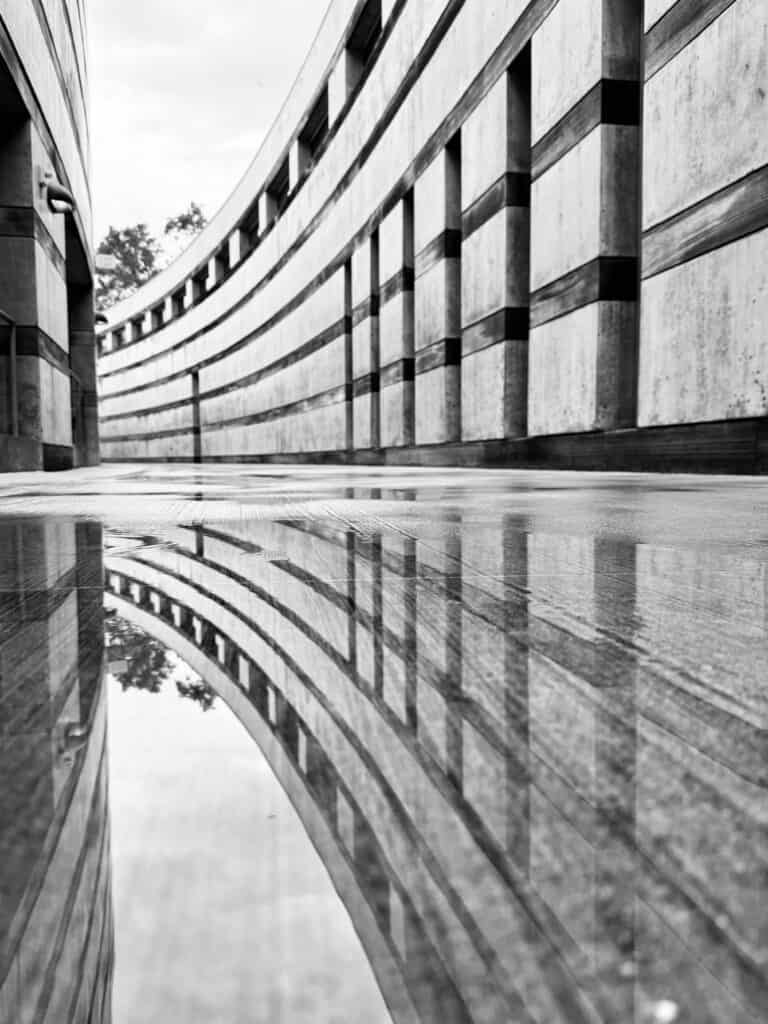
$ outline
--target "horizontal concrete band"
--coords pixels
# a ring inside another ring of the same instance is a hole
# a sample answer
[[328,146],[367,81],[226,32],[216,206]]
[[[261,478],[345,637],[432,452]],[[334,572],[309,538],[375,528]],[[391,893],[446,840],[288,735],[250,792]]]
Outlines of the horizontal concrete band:
[[[390,448],[378,450],[230,454],[221,456],[203,456],[203,462],[273,464],[296,463],[313,464],[404,465],[572,469],[582,471],[697,472],[737,474],[768,474],[768,417],[629,429],[613,431]],[[146,461],[150,462],[193,461],[185,458],[169,459],[163,457],[142,459],[132,456],[126,459],[105,459],[114,462]]]
[[467,357],[506,340],[528,341],[529,335],[529,325],[530,311],[528,307],[506,307],[464,327],[462,331],[462,356]]
[[638,260],[634,257],[603,257],[592,260],[532,293],[531,300],[530,327],[534,328],[598,301],[636,301],[638,293]]
[[430,242],[416,255],[415,264],[415,275],[417,280],[443,259],[458,259],[461,255],[462,231],[457,229],[446,229]]
[[645,81],[650,79],[702,33],[711,24],[733,4],[736,0],[679,0],[647,31],[645,39]]
[[413,357],[405,357],[388,364],[379,370],[380,389],[402,383],[413,382],[415,378],[415,367]]
[[420,375],[441,367],[452,366],[458,366],[461,361],[461,338],[447,337],[436,341],[414,353],[414,367],[416,376]]
[[507,208],[520,207],[526,208],[530,206],[530,192],[531,182],[530,173],[508,172],[495,181],[462,215],[462,237],[465,242],[476,232],[501,211]]
[[642,90],[640,81],[602,79],[565,114],[532,148],[532,179],[536,180],[552,167],[599,125],[639,126]]
[[379,305],[380,308],[404,292],[410,292],[414,291],[415,279],[414,267],[404,267],[399,271],[386,281],[380,290]]
[[[15,47],[4,21],[0,17],[0,58],[4,63],[19,93],[58,178],[61,183],[71,189],[71,181],[62,157],[36,94],[22,65]],[[76,207],[72,214],[85,253],[91,258],[90,238],[84,227],[81,214]],[[85,186],[89,201],[91,197],[87,172],[87,162],[83,162]]]
[[368,319],[379,315],[379,298],[378,294],[372,294],[352,310],[351,324],[353,328],[358,326]]
[[55,265],[61,276],[65,277],[66,270],[65,255],[61,250],[37,211],[33,207],[21,206],[0,206],[0,237],[27,238],[36,240],[43,248],[51,261]]
[[768,164],[646,231],[643,236],[642,276],[646,279],[713,251],[749,235],[768,228]]
[[[339,270],[413,187],[417,178],[425,171],[528,43],[534,33],[557,4],[558,0],[530,0],[528,5],[461,98],[444,119],[378,208],[331,262],[286,307],[275,314],[268,324],[285,315],[288,308],[296,308],[335,272]],[[315,216],[259,281],[225,312],[191,335],[142,361],[146,365],[184,347],[226,321],[250,301],[280,272],[334,210],[339,200],[370,157],[458,14],[465,0],[455,0],[447,6],[370,136],[363,144],[356,159],[341,179],[339,184]],[[187,369],[193,370],[216,361],[232,352],[232,347]],[[99,377],[106,378],[125,372],[128,367],[102,373]],[[119,392],[124,395],[152,385],[145,385]],[[240,261],[231,272],[241,269],[245,261]],[[168,298],[181,285],[179,281],[169,293]],[[167,380],[179,375],[171,375],[162,379]],[[269,329],[266,324],[257,330]]]
[[[40,358],[66,375],[70,376],[70,365],[68,353],[41,329],[35,326],[17,325],[16,330],[16,356],[35,357]],[[0,325],[0,357],[8,357],[10,350],[10,331],[5,325]]]
[[[42,0],[31,0],[31,5],[35,12],[48,52],[51,64],[57,77],[61,94],[64,100],[77,148],[85,175],[86,187],[89,188],[88,176],[87,172],[89,165],[87,157],[89,142],[83,139],[67,79]],[[62,3],[75,61],[81,104],[83,111],[88,109],[82,75],[82,70],[77,59],[77,52],[67,4]]]

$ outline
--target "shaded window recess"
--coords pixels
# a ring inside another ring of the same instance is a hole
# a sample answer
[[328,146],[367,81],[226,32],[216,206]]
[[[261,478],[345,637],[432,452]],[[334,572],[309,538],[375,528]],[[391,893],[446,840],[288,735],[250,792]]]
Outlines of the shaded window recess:
[[362,70],[367,65],[375,49],[382,30],[382,9],[381,0],[368,0],[361,12],[352,30],[347,43],[347,50],[357,60]]
[[113,349],[120,349],[125,343],[125,328],[122,327],[113,331]]
[[155,307],[151,310],[151,320],[152,330],[158,330],[163,326],[164,318],[164,307],[162,304]]
[[289,158],[286,157],[269,185],[267,189],[268,194],[274,202],[276,215],[279,216],[282,212],[287,204],[290,192],[290,181]]
[[[240,229],[242,234],[241,247],[242,256],[254,249],[258,243],[260,226],[259,219],[258,200],[251,205],[240,225]],[[247,245],[242,243],[247,241]]]
[[208,270],[207,267],[192,277],[193,302],[197,303],[204,298],[207,290],[207,284]]
[[229,273],[230,267],[230,258],[229,243],[228,239],[219,249],[214,256],[215,276],[216,283],[220,281]]
[[305,125],[300,134],[299,139],[301,145],[305,147],[308,157],[308,164],[305,169],[305,173],[309,172],[328,134],[329,126],[329,115],[328,88],[326,84],[309,115]]
[[183,314],[184,310],[185,289],[182,288],[173,293],[171,301],[172,301],[172,313],[174,317],[178,317]]
[[132,335],[135,340],[143,336],[144,332],[144,317],[142,316],[136,318],[131,321],[132,329]]

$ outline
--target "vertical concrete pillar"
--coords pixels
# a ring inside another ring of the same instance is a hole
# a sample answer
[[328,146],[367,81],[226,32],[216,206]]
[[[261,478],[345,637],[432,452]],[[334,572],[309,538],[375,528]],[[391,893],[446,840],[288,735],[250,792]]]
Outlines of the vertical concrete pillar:
[[425,444],[458,441],[461,435],[460,349],[461,345],[461,149],[458,136],[454,142],[442,150],[416,182],[414,199],[415,243],[415,442]]
[[413,192],[411,192],[385,217],[379,228],[379,327],[380,443],[384,448],[414,444],[414,277]]
[[528,46],[508,74],[502,77],[462,127],[463,152],[462,171],[462,438],[466,440],[520,436],[526,433],[527,405],[527,353],[529,324],[530,124],[530,50]]
[[378,448],[380,443],[379,416],[379,268],[379,248],[378,233],[376,232],[357,249],[352,258],[352,321],[354,432],[356,448]]
[[344,370],[345,392],[345,447],[348,452],[352,452],[355,446],[354,413],[354,376],[353,353],[352,320],[352,283],[353,275],[351,258],[344,266]]
[[[71,370],[74,464],[80,466],[93,466],[99,464],[98,404],[96,360],[96,344],[94,328],[93,291],[91,286],[84,286],[80,288],[70,287],[68,293],[69,336]],[[79,398],[75,403],[76,392]]]
[[636,360],[638,265],[638,214],[641,6],[632,0],[561,0],[534,35],[532,57],[531,331],[529,351],[529,434],[538,435],[624,427],[634,423]]
[[[66,282],[65,277],[65,218],[50,212],[38,182],[52,167],[35,128],[26,118],[15,121],[10,115],[0,131],[0,302],[0,308],[16,323],[16,348],[15,371],[19,435],[30,469],[49,461],[58,465],[71,464],[72,451]],[[8,399],[11,370],[9,328],[2,328],[2,371],[5,419],[11,421]]]

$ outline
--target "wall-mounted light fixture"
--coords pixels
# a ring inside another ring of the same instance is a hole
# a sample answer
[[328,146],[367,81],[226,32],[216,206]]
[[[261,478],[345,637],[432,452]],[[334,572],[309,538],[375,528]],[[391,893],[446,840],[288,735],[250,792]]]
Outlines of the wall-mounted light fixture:
[[45,172],[40,176],[39,183],[41,194],[46,201],[49,210],[56,215],[75,211],[76,205],[74,198],[68,189],[55,179],[51,172]]

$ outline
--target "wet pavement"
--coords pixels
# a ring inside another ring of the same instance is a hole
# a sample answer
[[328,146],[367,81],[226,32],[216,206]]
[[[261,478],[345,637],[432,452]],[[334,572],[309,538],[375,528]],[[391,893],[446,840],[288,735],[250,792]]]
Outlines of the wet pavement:
[[0,477],[0,1024],[305,1022],[743,1024],[768,1020],[768,479],[273,467],[121,467]]

